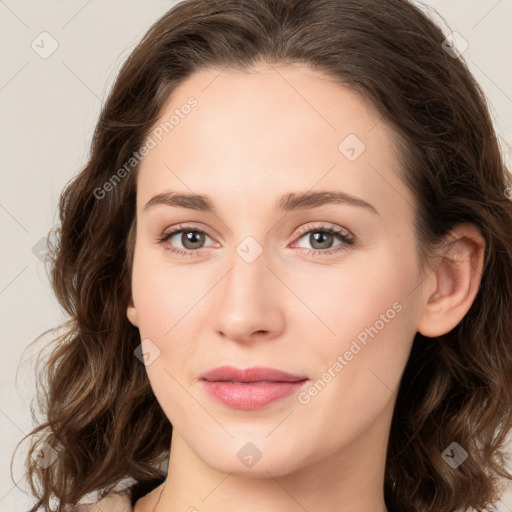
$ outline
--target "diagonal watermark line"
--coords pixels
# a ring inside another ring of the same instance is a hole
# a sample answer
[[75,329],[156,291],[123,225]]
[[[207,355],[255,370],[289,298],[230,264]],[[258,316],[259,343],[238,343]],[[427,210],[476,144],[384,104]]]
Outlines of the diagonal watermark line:
[[167,480],[165,480],[162,490],[160,491],[158,499],[154,507],[153,512],[156,512],[156,510],[160,502],[164,491],[167,484]]
[[283,487],[281,483],[279,483],[277,479],[271,474],[267,471],[266,471],[269,476],[289,495],[305,512],[309,512],[285,487]]
[[272,64],[269,64],[276,73],[297,93],[315,112],[334,130],[336,130],[336,128],[328,122],[328,121],[301,93],[283,76],[280,72],[276,70]]
[[[406,297],[408,297],[410,295],[420,286],[434,273],[437,271],[437,268],[433,268],[422,278],[418,284],[407,293]],[[481,279],[482,275],[480,273],[479,278],[480,279]]]
[[295,296],[296,297],[313,313],[313,315],[319,319],[321,323],[322,323],[330,330],[333,335],[337,334],[310,308],[309,307],[296,293],[287,285],[284,282],[270,267],[266,266],[266,268],[272,272],[281,282],[281,283],[289,289]]
[[[500,512],[503,508],[503,506],[505,506],[507,510],[512,510],[503,500],[503,497],[506,491],[507,491],[508,483],[505,483],[505,484],[501,491],[500,496],[497,501],[495,506],[495,510],[500,510]],[[491,512],[487,510],[489,509],[485,509],[484,508],[485,512]]]
[[388,184],[404,201],[410,205],[413,210],[415,209],[414,205],[412,204],[394,187],[370,162],[368,165]]
[[25,475],[8,490],[1,498],[0,496],[0,502],[9,495],[11,491],[17,488],[18,488],[19,484],[26,478],[26,475]]
[[101,99],[97,93],[91,88],[74,72],[65,62],[61,60],[62,64],[82,83],[101,103]]
[[489,81],[500,91],[501,91],[504,96],[512,103],[512,98],[486,73],[477,65],[475,61],[472,60],[473,65],[474,65],[479,69],[482,74],[486,76]]
[[505,506],[507,510],[512,511],[512,508],[508,506],[506,502],[502,501],[501,500],[498,504],[498,510],[504,506]]
[[1,291],[0,289],[0,294],[1,294],[17,279],[28,267],[28,265],[27,265],[8,283]]
[[496,4],[488,10],[484,16],[478,21],[475,24],[471,29],[472,30],[478,26],[496,7],[502,2],[502,0],[498,0]]
[[382,118],[379,118],[371,127],[370,129],[369,127],[369,132],[371,132],[382,120]]
[[28,235],[29,231],[11,214],[0,202],[0,207],[19,225]]
[[0,92],[19,74],[29,63],[28,61],[9,79],[1,88],[0,86]]
[[507,509],[508,510],[512,510],[507,504],[507,503],[503,501],[503,497],[506,491],[507,491],[508,483],[507,486],[504,487],[501,493],[497,506],[498,510],[502,508],[503,504]]
[[419,283],[412,289],[407,293],[406,297],[408,297],[410,295],[419,287],[434,273],[435,273],[436,269],[432,269],[427,275],[423,277]]
[[371,368],[368,368],[370,372],[372,372],[377,379],[386,387],[390,390],[392,394],[396,397],[396,393],[378,376]]
[[235,438],[206,408],[203,404],[202,404],[173,376],[166,368],[163,369],[182,387],[182,389],[188,393],[190,397],[194,399],[207,413],[231,438]]
[[229,472],[221,481],[218,485],[213,488],[201,501],[205,501],[221,484],[231,475],[231,472]]
[[292,409],[289,414],[284,417],[283,420],[280,421],[276,427],[275,427],[264,437],[267,438],[284,422],[291,414],[292,414],[295,409]]
[[503,150],[506,152],[508,152],[512,153],[512,144],[508,142],[508,140],[504,138],[501,134],[498,133],[497,135],[501,142],[502,146],[504,146]]
[[1,408],[0,411],[15,427],[24,435],[26,435],[24,431],[6,414]]
[[196,307],[205,296],[213,290],[213,289],[233,268],[232,266],[207,292],[181,317],[163,336],[167,336],[170,331],[189,313],[192,309]]
[[4,5],[26,28],[29,28],[29,26],[24,22],[22,18],[15,13],[5,2],[4,0],[0,0],[0,3]]
[[229,65],[229,64],[224,67],[224,68],[220,70],[216,76],[200,91],[203,92],[204,92],[206,88],[210,86],[213,81],[217,79],[220,74],[221,74],[226,70]]
[[88,0],[70,19],[60,28],[63,29],[86,7],[92,0]]

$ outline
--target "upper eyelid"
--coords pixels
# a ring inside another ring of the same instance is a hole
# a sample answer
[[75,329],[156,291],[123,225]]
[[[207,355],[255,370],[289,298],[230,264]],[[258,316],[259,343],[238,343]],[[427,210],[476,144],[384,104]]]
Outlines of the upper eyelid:
[[[339,231],[338,236],[345,236],[354,240],[355,238],[351,231],[346,228],[325,221],[323,224],[308,226],[307,225],[300,228],[298,230],[294,235],[294,241],[302,237],[309,232],[317,230],[320,231],[324,231],[329,228]],[[209,234],[207,230],[195,225],[180,224],[175,227],[165,230],[162,237],[168,237],[175,236],[180,233],[188,230],[191,231],[195,231],[203,233],[214,241],[214,237]],[[205,249],[203,248],[198,250]]]
[[354,236],[351,231],[344,227],[338,226],[329,222],[325,222],[321,224],[316,226],[306,226],[299,228],[298,233],[294,236],[301,236],[309,232],[317,230],[319,231],[331,229],[338,231],[340,235],[345,235],[349,237],[354,238]]

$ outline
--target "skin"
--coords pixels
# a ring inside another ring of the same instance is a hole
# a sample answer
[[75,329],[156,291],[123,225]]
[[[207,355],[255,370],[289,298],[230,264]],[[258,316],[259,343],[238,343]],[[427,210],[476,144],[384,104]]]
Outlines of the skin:
[[[459,226],[451,235],[455,243],[424,272],[420,269],[413,226],[415,200],[398,176],[394,132],[358,94],[303,65],[261,65],[245,72],[215,69],[196,72],[169,97],[158,123],[166,120],[193,95],[199,104],[143,158],[137,179],[137,229],[128,320],[161,352],[146,368],[154,393],[173,427],[167,482],[137,501],[134,511],[248,511],[291,512],[307,510],[338,511],[341,503],[345,512],[386,510],[383,493],[386,449],[397,391],[416,331],[433,338],[452,329],[467,312],[477,292],[482,265],[484,240],[471,225]],[[331,368],[331,380],[306,404],[293,395],[257,410],[236,410],[217,403],[207,395],[199,378],[204,371],[225,364],[243,368],[262,365],[309,377],[311,386]],[[342,191],[369,202],[377,211],[350,204],[331,204],[284,213],[273,206],[283,194],[319,190]],[[216,208],[216,214],[160,204],[145,211],[144,206],[156,194],[171,191],[209,195]],[[162,244],[158,237],[183,222],[206,234],[200,255],[184,257],[165,249],[192,250],[180,233]],[[372,326],[395,305],[398,311],[337,373],[332,366],[364,329]],[[308,254],[308,249],[324,251],[344,243],[334,235],[325,234],[324,248],[310,236],[325,225],[348,230],[356,242],[331,255]],[[338,148],[349,134],[355,134],[367,149],[352,162]],[[236,454],[249,441],[261,451],[261,458],[252,468],[244,465]],[[257,242],[247,247],[252,255],[258,246],[262,253],[250,264],[235,250],[248,235]]]

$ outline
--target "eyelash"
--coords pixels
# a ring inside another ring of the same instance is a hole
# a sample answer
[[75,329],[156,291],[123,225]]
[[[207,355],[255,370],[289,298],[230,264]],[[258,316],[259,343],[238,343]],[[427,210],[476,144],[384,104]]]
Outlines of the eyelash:
[[[298,240],[306,234],[320,232],[331,234],[337,236],[342,243],[334,248],[324,250],[312,249],[308,249],[307,256],[317,255],[326,256],[346,250],[354,243],[354,239],[342,230],[329,226],[320,225],[312,228],[302,228],[297,236],[296,240]],[[163,245],[168,240],[177,234],[185,232],[189,232],[202,233],[208,236],[203,230],[197,229],[194,226],[180,225],[169,231],[164,232],[158,239],[158,243]],[[192,257],[201,254],[204,249],[186,250],[178,249],[164,246],[166,250],[178,255]]]

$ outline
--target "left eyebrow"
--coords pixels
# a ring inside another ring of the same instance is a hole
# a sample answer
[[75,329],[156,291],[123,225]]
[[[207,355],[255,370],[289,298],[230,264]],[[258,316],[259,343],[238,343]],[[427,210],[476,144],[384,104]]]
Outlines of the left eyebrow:
[[[282,196],[275,205],[278,210],[289,212],[304,209],[310,209],[329,204],[348,204],[354,206],[365,208],[374,213],[380,215],[374,206],[360,198],[341,191],[319,191],[317,192],[289,193]],[[148,210],[153,207],[159,205],[165,205],[186,208],[216,214],[217,211],[211,198],[207,196],[193,193],[165,192],[154,196],[144,205],[144,210]]]
[[376,214],[380,215],[374,206],[362,199],[341,191],[320,191],[318,192],[290,193],[283,196],[278,203],[278,209],[285,211],[292,211],[302,209],[309,209],[319,207],[328,204],[348,204],[354,206],[366,208]]

